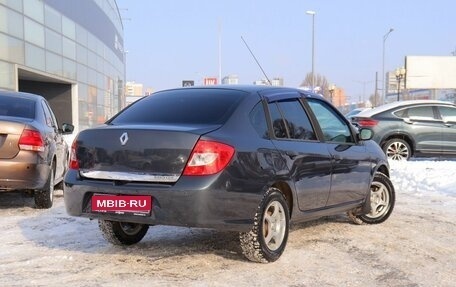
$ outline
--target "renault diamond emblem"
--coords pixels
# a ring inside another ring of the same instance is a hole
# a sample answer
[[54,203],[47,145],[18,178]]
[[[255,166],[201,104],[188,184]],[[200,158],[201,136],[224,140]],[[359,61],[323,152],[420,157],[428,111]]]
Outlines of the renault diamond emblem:
[[125,132],[121,135],[120,140],[122,146],[123,146],[127,143],[128,139],[128,135],[127,132]]

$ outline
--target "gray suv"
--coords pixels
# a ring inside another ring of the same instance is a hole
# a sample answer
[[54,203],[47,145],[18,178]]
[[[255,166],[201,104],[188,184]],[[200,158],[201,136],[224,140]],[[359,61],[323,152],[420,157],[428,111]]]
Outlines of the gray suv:
[[448,102],[428,100],[415,100],[407,101],[395,102],[362,112],[352,118],[352,122],[355,126],[372,129],[374,132],[373,140],[377,142],[389,158],[395,160],[407,160],[411,157],[416,156],[447,157],[452,156],[456,156],[456,105]]

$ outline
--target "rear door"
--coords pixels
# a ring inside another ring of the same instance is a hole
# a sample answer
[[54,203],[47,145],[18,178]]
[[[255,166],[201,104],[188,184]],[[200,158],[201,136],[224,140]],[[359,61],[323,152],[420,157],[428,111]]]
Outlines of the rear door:
[[272,122],[273,132],[273,143],[281,153],[285,161],[289,171],[289,176],[295,184],[299,209],[303,211],[316,209],[324,207],[329,195],[331,176],[331,158],[327,148],[322,143],[318,141],[314,129],[311,124],[309,117],[305,111],[296,92],[296,98],[269,102],[268,107]]
[[443,121],[443,126],[442,147],[442,152],[445,154],[456,154],[456,107],[448,106],[438,106],[438,110],[441,118]]
[[55,174],[56,180],[60,179],[64,174],[67,164],[67,153],[66,144],[59,130],[57,121],[52,111],[46,101],[42,100],[41,103],[41,111],[39,111],[44,113],[45,125],[48,128],[44,131],[45,133],[46,141],[49,145],[50,149],[55,153],[56,159],[56,167]]
[[428,105],[426,106],[419,106],[407,108],[401,112],[397,112],[395,113],[404,119],[404,129],[406,129],[409,134],[413,135],[417,151],[425,153],[440,153],[441,151],[444,129],[443,121],[437,117],[432,106]]
[[362,142],[356,142],[354,134],[347,121],[331,106],[327,103],[323,101],[315,99],[307,99],[307,103],[315,116],[322,132],[322,136],[325,142],[325,147],[330,155],[332,166],[331,185],[330,194],[326,204],[328,206],[334,206],[340,204],[347,203],[364,199],[369,188],[371,176],[371,161],[370,156]]

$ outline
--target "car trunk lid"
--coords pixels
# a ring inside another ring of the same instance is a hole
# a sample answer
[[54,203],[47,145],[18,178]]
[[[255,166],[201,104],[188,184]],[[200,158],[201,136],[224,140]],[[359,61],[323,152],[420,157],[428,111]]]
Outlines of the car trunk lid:
[[74,146],[80,172],[83,177],[94,179],[134,182],[160,182],[171,183],[176,182],[182,173],[194,146],[202,134],[218,129],[219,125],[205,126],[167,126],[152,125],[122,126],[106,126],[99,128],[82,131],[78,136]]
[[24,123],[17,122],[13,121],[0,119],[0,159],[10,159],[15,157],[19,151],[18,142],[24,129],[25,125]]

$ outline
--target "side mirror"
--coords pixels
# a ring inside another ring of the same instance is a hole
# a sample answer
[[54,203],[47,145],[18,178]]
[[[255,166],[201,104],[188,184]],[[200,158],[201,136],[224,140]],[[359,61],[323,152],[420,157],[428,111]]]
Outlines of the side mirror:
[[71,134],[74,130],[74,126],[71,124],[66,123],[62,124],[62,133],[65,134]]
[[363,141],[372,139],[373,135],[374,135],[372,130],[371,129],[361,128],[359,131],[358,136],[359,140]]

